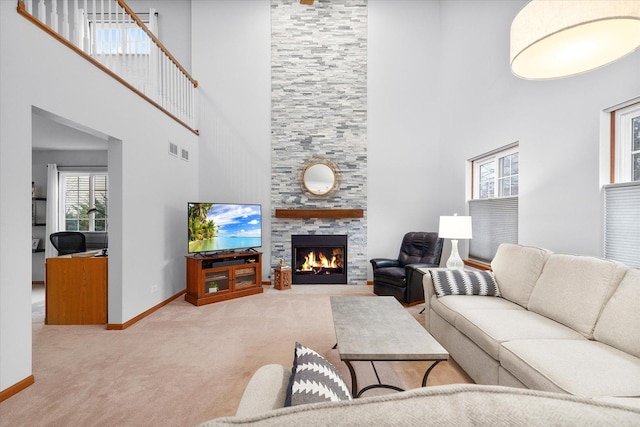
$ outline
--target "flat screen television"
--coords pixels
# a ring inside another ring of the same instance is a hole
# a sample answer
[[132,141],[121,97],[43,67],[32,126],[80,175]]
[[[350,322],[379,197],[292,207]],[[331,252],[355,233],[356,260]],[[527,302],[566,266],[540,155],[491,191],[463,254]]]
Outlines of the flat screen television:
[[262,247],[262,221],[261,204],[237,204],[188,202],[188,251],[191,254],[195,253],[220,252]]

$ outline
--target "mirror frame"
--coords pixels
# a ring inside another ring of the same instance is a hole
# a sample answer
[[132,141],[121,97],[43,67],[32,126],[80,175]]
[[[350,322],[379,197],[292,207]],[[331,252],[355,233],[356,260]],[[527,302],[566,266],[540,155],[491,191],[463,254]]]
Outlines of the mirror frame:
[[[335,164],[331,160],[314,158],[306,162],[301,170],[299,182],[303,191],[307,194],[316,197],[328,197],[336,193],[340,186],[341,180],[341,176]],[[333,175],[334,179],[332,187],[327,191],[322,193],[315,191],[308,186],[305,180],[306,174],[311,167],[317,166],[318,165],[323,165],[329,168]]]

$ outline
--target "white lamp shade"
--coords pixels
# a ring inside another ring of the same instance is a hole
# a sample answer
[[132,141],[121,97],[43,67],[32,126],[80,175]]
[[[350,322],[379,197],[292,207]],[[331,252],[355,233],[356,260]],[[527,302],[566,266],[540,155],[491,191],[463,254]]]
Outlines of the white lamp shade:
[[526,79],[549,79],[570,76],[597,68],[619,59],[640,47],[640,0],[531,0],[512,21],[511,32],[510,62],[513,74]]
[[440,216],[439,229],[439,238],[458,239],[472,239],[472,222],[470,216]]

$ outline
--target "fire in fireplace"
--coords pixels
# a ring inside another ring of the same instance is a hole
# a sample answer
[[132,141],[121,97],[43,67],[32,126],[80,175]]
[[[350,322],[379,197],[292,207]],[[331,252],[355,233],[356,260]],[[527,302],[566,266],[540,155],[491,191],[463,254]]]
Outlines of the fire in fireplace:
[[346,259],[347,251],[347,235],[292,235],[292,283],[297,284],[347,284],[347,263]]

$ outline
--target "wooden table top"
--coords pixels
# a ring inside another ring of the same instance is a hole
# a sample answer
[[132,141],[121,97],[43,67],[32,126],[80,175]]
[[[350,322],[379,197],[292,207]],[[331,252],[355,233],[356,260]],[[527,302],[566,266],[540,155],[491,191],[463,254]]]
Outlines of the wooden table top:
[[380,296],[373,297],[341,296],[330,296],[331,307],[340,358],[344,361],[355,361],[359,360],[376,361],[425,360],[432,361],[449,359],[449,354],[436,340],[394,297]]

